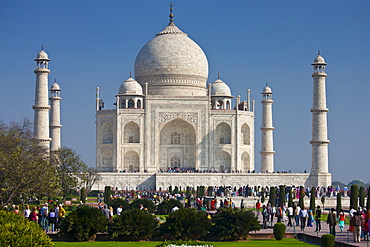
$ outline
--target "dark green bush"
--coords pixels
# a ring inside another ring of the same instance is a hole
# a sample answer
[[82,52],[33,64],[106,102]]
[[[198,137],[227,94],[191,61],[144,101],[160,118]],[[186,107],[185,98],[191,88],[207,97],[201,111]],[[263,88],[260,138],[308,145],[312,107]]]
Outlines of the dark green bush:
[[273,233],[275,237],[276,240],[282,240],[284,238],[286,229],[286,225],[282,223],[276,223],[273,228]]
[[90,197],[98,197],[98,194],[100,194],[100,191],[98,190],[93,190],[89,192],[88,195]]
[[87,202],[86,201],[86,196],[87,198],[86,193],[86,189],[84,186],[82,189],[81,187],[80,196],[80,201],[83,203]]
[[322,234],[321,241],[321,246],[324,247],[334,247],[335,242],[335,238],[334,235],[330,234],[324,234],[323,236]]
[[276,193],[276,187],[271,187],[270,190],[269,198],[269,202],[271,205],[275,205]]
[[27,219],[21,215],[11,212],[3,210],[0,210],[0,246],[46,246],[44,247],[54,246],[49,236],[40,228],[38,224]]
[[204,242],[201,242],[189,240],[177,240],[175,241],[165,241],[162,243],[156,246],[157,247],[166,247],[170,245],[181,246],[207,246],[211,247],[212,245],[208,243]]
[[90,206],[86,205],[82,205],[75,210],[68,214],[62,222],[60,228],[60,233],[62,234],[69,235],[73,237],[79,241],[86,241],[95,240],[96,234],[99,232],[105,232],[106,226],[109,222],[100,209]]
[[358,210],[358,202],[359,198],[358,185],[354,184],[351,185],[350,196],[350,208],[352,208],[352,207],[356,210]]
[[160,203],[157,207],[157,214],[162,215],[166,215],[170,213],[171,213],[172,208],[174,208],[176,206],[180,208],[181,209],[183,208],[183,204],[178,200],[172,199],[168,199],[170,200],[165,200]]
[[139,209],[141,204],[145,208],[147,208],[150,213],[154,213],[156,209],[156,205],[153,202],[153,201],[146,199],[135,199],[131,204],[131,209]]
[[111,193],[112,195],[111,187],[109,186],[105,186],[104,197],[104,202],[105,204],[109,204],[111,200]]
[[126,240],[133,240],[137,241],[150,239],[155,232],[158,224],[155,215],[149,213],[143,210],[137,209],[133,209],[122,212],[120,216],[114,218],[112,222],[111,226],[109,230],[109,233],[113,240],[119,236],[123,236]]
[[114,210],[114,214],[116,214],[116,210],[121,204],[124,211],[127,210],[131,209],[131,206],[129,202],[121,198],[116,198],[112,200],[109,204],[109,206],[112,206]]
[[236,208],[235,209],[231,208],[223,208],[213,216],[212,222],[214,223],[211,229],[211,233],[215,236],[220,236],[220,240],[231,241],[239,240],[240,239],[244,239],[248,237],[250,231],[259,230],[260,226],[259,222],[253,211],[246,211]]
[[185,239],[198,240],[205,236],[208,232],[211,227],[211,221],[209,220],[204,212],[198,212],[193,208],[184,208],[169,214],[166,221],[160,228],[160,233],[164,239]]
[[364,206],[365,208],[365,199],[366,195],[365,190],[363,186],[361,186],[359,192],[359,206],[363,208]]

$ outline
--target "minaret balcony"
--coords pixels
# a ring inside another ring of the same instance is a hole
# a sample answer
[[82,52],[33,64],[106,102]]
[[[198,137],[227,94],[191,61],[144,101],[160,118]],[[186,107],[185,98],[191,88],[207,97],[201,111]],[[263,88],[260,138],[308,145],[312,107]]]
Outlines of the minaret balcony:
[[323,109],[312,109],[309,111],[313,113],[318,112],[329,112],[329,109],[327,108]]

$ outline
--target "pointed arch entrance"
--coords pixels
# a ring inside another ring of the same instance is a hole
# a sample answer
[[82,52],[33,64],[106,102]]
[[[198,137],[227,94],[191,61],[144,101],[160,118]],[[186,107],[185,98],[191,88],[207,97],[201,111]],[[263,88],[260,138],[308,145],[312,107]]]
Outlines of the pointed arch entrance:
[[196,134],[195,130],[193,126],[187,122],[181,119],[177,118],[169,122],[163,126],[160,133],[159,158],[159,163],[160,169],[167,169],[168,167],[175,168],[191,169],[195,169],[196,155]]

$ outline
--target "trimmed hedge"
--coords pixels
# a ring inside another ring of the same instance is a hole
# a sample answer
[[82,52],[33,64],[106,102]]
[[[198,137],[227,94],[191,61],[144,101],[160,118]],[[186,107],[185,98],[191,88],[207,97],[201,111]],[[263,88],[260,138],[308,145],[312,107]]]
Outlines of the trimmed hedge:
[[330,234],[324,234],[323,236],[322,234],[321,241],[321,246],[324,247],[334,247],[335,242],[335,238],[334,235]]
[[37,223],[33,222],[21,215],[11,212],[0,210],[0,246],[39,246],[50,247],[54,246],[49,236],[41,229]]
[[168,199],[170,200],[165,200],[160,203],[157,207],[157,214],[162,215],[166,215],[170,213],[171,213],[172,207],[173,209],[176,205],[179,209],[182,209],[183,208],[183,204],[178,200],[172,199]]
[[286,225],[282,223],[276,223],[273,228],[273,233],[275,237],[276,240],[282,240],[284,238],[286,229]]

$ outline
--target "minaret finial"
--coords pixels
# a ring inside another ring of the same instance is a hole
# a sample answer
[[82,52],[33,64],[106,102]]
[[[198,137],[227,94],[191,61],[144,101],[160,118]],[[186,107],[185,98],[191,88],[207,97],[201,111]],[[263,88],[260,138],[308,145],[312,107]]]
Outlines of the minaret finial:
[[318,55],[320,55],[320,50],[318,50]]
[[44,45],[42,45],[42,50],[44,50]]
[[268,86],[268,82],[266,82],[266,86]]
[[56,81],[56,77],[54,80],[54,83],[56,83],[57,79]]
[[220,72],[218,72],[218,79],[220,79]]
[[132,78],[132,72],[130,70],[130,78]]
[[170,21],[169,25],[174,25],[173,20],[173,16],[174,18],[173,12],[172,14],[173,8],[171,8],[175,5],[172,4],[172,1],[169,6],[170,6],[170,13],[169,18],[170,16]]

